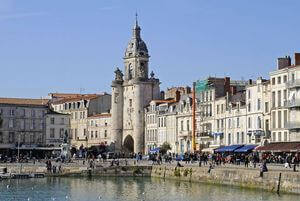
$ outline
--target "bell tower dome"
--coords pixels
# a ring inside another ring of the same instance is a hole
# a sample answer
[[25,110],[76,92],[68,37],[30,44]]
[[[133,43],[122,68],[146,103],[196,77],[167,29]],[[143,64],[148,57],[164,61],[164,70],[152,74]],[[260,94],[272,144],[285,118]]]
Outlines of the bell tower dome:
[[124,62],[125,66],[125,81],[136,80],[147,80],[148,78],[148,68],[149,56],[147,47],[145,43],[142,39],[140,34],[141,30],[140,26],[138,24],[137,15],[136,13],[136,17],[134,26],[132,30],[132,36],[130,41],[129,42],[125,52]]

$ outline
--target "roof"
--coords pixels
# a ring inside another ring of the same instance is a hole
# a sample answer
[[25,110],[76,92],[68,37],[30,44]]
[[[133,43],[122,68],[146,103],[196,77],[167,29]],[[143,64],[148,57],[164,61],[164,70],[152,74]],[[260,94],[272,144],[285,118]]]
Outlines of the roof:
[[100,113],[102,114],[97,114],[89,116],[88,118],[92,118],[103,117],[111,117],[111,114],[109,113]]
[[66,98],[59,100],[53,102],[53,104],[60,104],[68,102],[71,102],[83,100],[90,100],[95,99],[104,95],[94,94],[89,94],[87,95],[81,95],[76,97],[72,97]]
[[261,152],[296,152],[300,151],[300,142],[280,142],[278,143],[271,143],[264,146],[257,147],[255,150]]
[[52,115],[69,115],[71,114],[59,113],[52,110],[48,110],[47,113],[47,114]]
[[84,94],[70,93],[49,93],[49,97],[50,96],[53,98],[72,98],[77,97],[83,95],[90,95],[88,94]]
[[163,100],[153,100],[154,102],[159,104],[166,103],[173,103],[178,102],[174,99],[167,99]]
[[21,105],[34,105],[45,106],[49,103],[49,99],[38,99],[22,98],[1,98],[0,96],[0,104],[4,104]]

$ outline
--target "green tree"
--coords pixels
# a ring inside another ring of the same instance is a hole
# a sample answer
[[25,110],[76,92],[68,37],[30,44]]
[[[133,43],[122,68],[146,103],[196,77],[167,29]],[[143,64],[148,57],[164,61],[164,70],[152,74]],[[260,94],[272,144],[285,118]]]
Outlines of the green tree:
[[168,142],[164,142],[159,148],[160,148],[160,151],[163,155],[167,153],[168,150],[171,150],[171,146]]

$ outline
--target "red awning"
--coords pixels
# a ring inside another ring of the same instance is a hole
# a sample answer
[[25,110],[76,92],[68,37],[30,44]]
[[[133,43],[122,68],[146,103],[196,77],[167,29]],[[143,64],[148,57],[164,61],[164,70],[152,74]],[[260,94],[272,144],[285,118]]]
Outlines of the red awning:
[[260,146],[255,149],[255,151],[262,152],[300,152],[300,142],[280,142],[278,143],[271,143],[264,146]]

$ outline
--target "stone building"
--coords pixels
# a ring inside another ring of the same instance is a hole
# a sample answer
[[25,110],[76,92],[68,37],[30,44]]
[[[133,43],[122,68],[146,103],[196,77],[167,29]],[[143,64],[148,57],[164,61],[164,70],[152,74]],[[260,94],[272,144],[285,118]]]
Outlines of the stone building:
[[177,125],[176,120],[177,111],[176,109],[178,100],[172,99],[168,99],[166,100],[154,100],[150,102],[150,105],[145,108],[145,153],[147,154],[151,150],[160,146],[166,142],[170,144],[172,153],[178,153]]
[[123,150],[136,153],[143,152],[144,148],[145,131],[144,124],[144,109],[152,100],[161,98],[160,95],[159,80],[154,77],[154,73],[152,72],[149,79],[149,55],[147,47],[140,34],[141,29],[138,24],[137,19],[132,31],[132,37],[127,46],[124,57],[124,79],[121,70],[117,68],[115,72],[115,80],[112,81],[112,131],[111,140],[116,143],[116,150]]
[[108,145],[114,144],[115,143],[111,141],[111,114],[109,113],[101,113],[103,114],[99,114],[93,115],[88,117],[88,123],[87,127],[88,137],[88,147],[95,146],[97,146],[101,144]]
[[44,130],[45,126],[45,121],[44,117],[47,112],[48,108],[47,106],[48,100],[36,99],[30,99],[8,98],[0,98],[0,109],[1,117],[2,121],[0,127],[0,149],[6,149],[13,148],[17,146],[18,142],[20,142],[21,146],[24,145],[30,146],[45,145],[45,134]]
[[[196,119],[197,139],[199,145],[199,149],[207,148],[211,145],[215,143],[216,135],[220,141],[224,133],[220,131],[218,133],[216,124],[218,121],[214,118],[222,116],[220,112],[222,111],[223,115],[227,109],[228,105],[228,97],[230,97],[236,93],[241,91],[245,89],[246,83],[247,82],[241,81],[230,80],[230,77],[220,78],[213,77],[209,77],[203,80],[198,80],[196,83],[196,96],[197,100]],[[224,117],[219,120],[219,126],[223,123],[224,129],[226,125]],[[217,101],[220,97],[227,97],[225,102],[221,100]],[[223,127],[219,127],[219,131],[220,129]],[[219,104],[215,104],[219,102]]]
[[106,93],[101,94],[86,94],[72,97],[60,98],[56,100],[52,100],[51,103],[52,108],[57,112],[71,115],[70,126],[70,137],[72,145],[78,148],[81,146],[88,147],[88,135],[87,131],[88,127],[88,117],[98,114],[110,112],[111,106],[111,95]]
[[69,138],[70,132],[70,116],[69,114],[65,114],[52,111],[53,110],[48,110],[45,116],[45,120],[46,124],[45,129],[45,140],[47,145],[49,146],[60,147],[61,144],[64,143],[65,138]]
[[271,103],[270,96],[270,84],[269,80],[265,80],[260,77],[255,81],[250,80],[246,88],[246,92],[247,122],[247,136],[248,138],[246,143],[251,144],[257,144],[259,145],[265,142],[269,142],[270,136],[270,101]]
[[176,117],[177,131],[179,150],[177,151],[181,154],[192,151],[192,99],[191,94],[185,94],[180,97],[180,100],[177,107],[177,113]]

